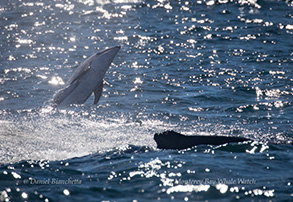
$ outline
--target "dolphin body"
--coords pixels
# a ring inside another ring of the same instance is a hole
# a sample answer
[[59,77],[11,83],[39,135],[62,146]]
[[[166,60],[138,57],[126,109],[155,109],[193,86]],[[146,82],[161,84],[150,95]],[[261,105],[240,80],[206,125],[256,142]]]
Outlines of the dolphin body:
[[94,104],[97,104],[101,96],[103,88],[103,79],[105,74],[113,60],[115,56],[118,52],[120,50],[120,46],[115,46],[117,47],[112,47],[104,50],[93,55],[88,58],[82,63],[80,64],[66,83],[64,88],[60,89],[55,95],[53,99],[53,105],[57,107],[58,106],[67,106],[71,104],[82,104],[88,99],[90,95],[94,92],[95,99],[94,100]]

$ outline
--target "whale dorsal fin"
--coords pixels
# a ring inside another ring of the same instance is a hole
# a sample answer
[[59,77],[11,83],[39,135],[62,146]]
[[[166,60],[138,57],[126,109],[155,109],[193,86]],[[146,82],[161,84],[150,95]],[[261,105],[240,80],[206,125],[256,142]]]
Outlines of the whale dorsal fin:
[[103,88],[103,80],[101,80],[101,81],[97,86],[94,91],[95,100],[94,98],[94,104],[97,104],[102,94]]

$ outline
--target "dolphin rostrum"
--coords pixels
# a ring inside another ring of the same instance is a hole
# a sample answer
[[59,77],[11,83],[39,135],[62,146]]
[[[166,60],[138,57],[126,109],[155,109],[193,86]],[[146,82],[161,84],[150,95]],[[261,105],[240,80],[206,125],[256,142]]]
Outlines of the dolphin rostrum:
[[97,104],[101,96],[103,88],[103,79],[105,74],[113,60],[115,56],[118,52],[120,50],[120,46],[116,46],[102,51],[95,54],[86,59],[83,63],[80,64],[66,83],[64,87],[56,93],[53,99],[53,106],[67,106],[71,104],[82,104],[88,99],[90,95],[94,92],[95,99],[94,100],[94,104]]

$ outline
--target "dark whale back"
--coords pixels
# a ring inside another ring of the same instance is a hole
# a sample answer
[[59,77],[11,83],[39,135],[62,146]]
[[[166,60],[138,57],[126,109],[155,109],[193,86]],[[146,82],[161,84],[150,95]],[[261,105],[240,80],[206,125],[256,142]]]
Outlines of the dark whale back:
[[182,134],[172,131],[165,131],[165,132],[157,134],[154,135],[154,140],[155,140],[157,144],[157,148],[162,149],[179,149],[177,150],[185,149],[198,145],[206,144],[209,145],[221,145],[227,143],[232,143],[248,141],[250,139],[239,137],[218,136],[186,136]]

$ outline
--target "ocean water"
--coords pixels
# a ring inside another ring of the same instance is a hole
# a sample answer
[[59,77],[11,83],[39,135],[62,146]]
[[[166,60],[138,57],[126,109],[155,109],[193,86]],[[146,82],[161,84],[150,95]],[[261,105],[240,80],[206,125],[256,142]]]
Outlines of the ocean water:
[[[293,107],[292,103],[293,87],[293,1],[261,0],[200,0],[196,1],[96,0],[7,0],[0,3],[0,201],[205,201],[293,201],[293,144]],[[54,94],[66,81],[79,64],[95,52],[116,45],[122,47],[105,76],[103,95],[97,105],[93,105],[93,96],[84,104],[61,108],[49,107]],[[217,146],[203,145],[181,151],[157,149],[152,135],[167,130],[172,130],[188,135],[221,135],[251,138],[253,142]]]

